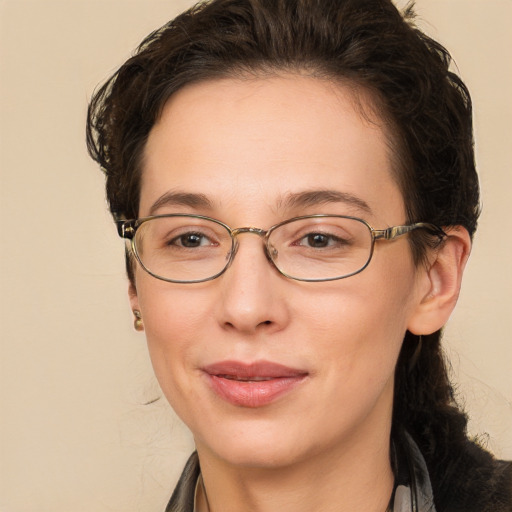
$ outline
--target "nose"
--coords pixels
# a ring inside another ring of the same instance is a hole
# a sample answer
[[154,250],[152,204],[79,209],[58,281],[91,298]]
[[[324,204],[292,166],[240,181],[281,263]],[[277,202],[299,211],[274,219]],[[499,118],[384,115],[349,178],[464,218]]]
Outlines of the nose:
[[[218,305],[218,319],[223,328],[249,334],[255,334],[259,332],[269,333],[278,331],[285,327],[289,320],[286,292],[287,279],[279,273],[268,259],[263,246],[260,230],[247,230],[238,233],[238,249],[229,269],[217,280],[221,290],[221,296]],[[255,234],[261,236],[249,236]]]

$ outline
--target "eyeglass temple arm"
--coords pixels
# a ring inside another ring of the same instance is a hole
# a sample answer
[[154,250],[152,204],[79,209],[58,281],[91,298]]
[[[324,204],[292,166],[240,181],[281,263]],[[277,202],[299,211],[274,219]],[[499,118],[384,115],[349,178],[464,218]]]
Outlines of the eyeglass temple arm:
[[442,229],[437,226],[433,224],[427,223],[415,223],[415,224],[400,226],[389,227],[389,228],[382,230],[373,230],[373,235],[375,240],[382,239],[388,240],[392,240],[398,237],[417,229],[424,229],[430,232],[441,240],[447,235]]
[[126,239],[131,239],[135,236],[134,220],[124,220],[116,220],[115,222],[119,236]]

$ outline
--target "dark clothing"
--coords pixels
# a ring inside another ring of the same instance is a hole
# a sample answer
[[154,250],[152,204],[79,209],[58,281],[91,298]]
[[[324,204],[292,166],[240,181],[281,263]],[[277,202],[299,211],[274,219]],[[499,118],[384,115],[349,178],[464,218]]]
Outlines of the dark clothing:
[[[444,503],[439,502],[435,504],[428,472],[425,462],[417,446],[408,435],[402,444],[393,448],[393,454],[394,468],[396,480],[394,497],[391,509],[395,512],[512,512],[512,462],[495,461],[492,470],[492,477],[495,481],[489,483],[488,489],[493,489],[492,495],[484,498],[485,503],[480,499],[467,499],[475,493],[461,491],[465,486],[459,486]],[[198,454],[194,452],[189,459],[171,498],[164,512],[194,512],[194,506],[196,483],[200,473]],[[474,474],[479,474],[479,467],[475,465]]]

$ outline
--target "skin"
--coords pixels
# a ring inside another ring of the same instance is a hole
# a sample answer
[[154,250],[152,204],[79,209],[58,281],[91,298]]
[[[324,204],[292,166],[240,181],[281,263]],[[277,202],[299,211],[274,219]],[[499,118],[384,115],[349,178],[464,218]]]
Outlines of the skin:
[[[345,510],[384,511],[394,483],[388,455],[395,366],[406,329],[422,335],[442,327],[456,302],[463,267],[469,252],[469,238],[463,229],[453,229],[443,249],[429,256],[427,266],[414,266],[406,237],[390,242],[378,242],[370,265],[361,273],[344,280],[308,284],[284,278],[268,263],[257,235],[241,234],[238,254],[227,272],[214,281],[190,285],[171,284],[153,278],[138,267],[130,291],[131,307],[141,311],[153,366],[165,397],[194,434],[211,512]],[[284,75],[264,78],[214,80],[185,87],[169,100],[151,132],[145,149],[139,216],[169,213],[197,213],[217,218],[232,227],[253,226],[265,229],[283,220],[302,214],[326,213],[358,216],[378,229],[406,223],[402,195],[393,176],[388,138],[377,117],[362,116],[349,88],[305,76]],[[262,408],[238,407],[220,398],[209,386],[202,367],[226,359],[248,362],[266,360],[307,371],[307,376],[295,389]],[[369,205],[367,210],[343,201],[321,201],[309,206],[284,205],[289,194],[327,189],[352,195]],[[169,191],[207,195],[210,205],[174,204],[167,202],[153,209],[155,202]]]

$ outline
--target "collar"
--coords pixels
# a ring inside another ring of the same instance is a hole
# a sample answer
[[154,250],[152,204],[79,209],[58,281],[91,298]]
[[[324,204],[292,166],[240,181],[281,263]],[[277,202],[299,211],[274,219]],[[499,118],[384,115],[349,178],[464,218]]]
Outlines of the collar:
[[404,433],[401,440],[402,448],[396,456],[396,467],[395,472],[397,479],[397,486],[395,491],[393,512],[436,512],[431,484],[426,463],[417,445],[409,434]]
[[[392,512],[436,512],[429,475],[425,461],[418,447],[412,438],[406,432],[403,438],[403,447],[395,456],[395,472],[397,479],[397,484],[394,494]],[[165,512],[197,512],[196,505],[198,494],[202,489],[202,480],[197,452],[194,452],[189,459],[177,485]]]

